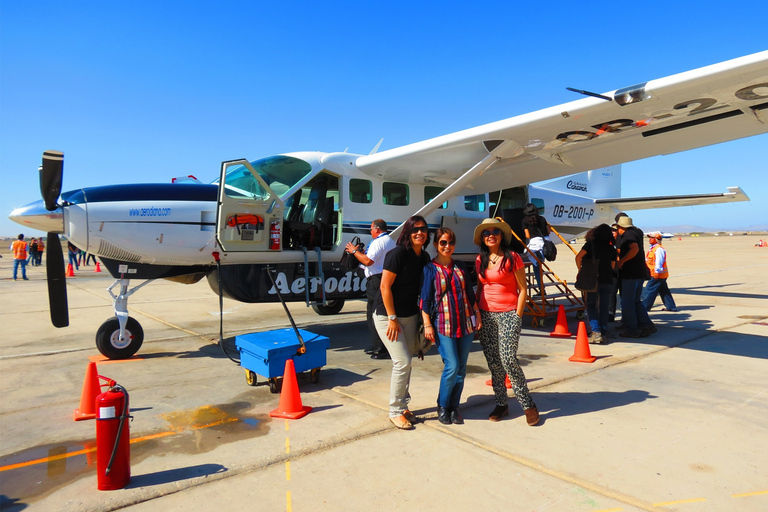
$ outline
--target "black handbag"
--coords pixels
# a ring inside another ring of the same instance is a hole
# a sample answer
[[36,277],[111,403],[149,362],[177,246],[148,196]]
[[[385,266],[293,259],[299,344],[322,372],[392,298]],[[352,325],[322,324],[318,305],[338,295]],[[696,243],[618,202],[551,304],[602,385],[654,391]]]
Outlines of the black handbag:
[[[350,253],[345,250],[340,260],[340,266],[345,270],[353,270],[357,268],[360,264],[355,255]],[[357,251],[364,251],[365,247],[361,240],[357,235],[352,240],[352,244],[356,246]]]
[[575,288],[583,292],[597,292],[599,284],[598,280],[599,274],[599,260],[594,257],[594,245],[592,245],[593,253],[593,257],[588,259],[583,258],[581,262],[581,268],[576,276]]
[[555,244],[549,239],[545,238],[544,241],[543,252],[544,256],[547,261],[555,261],[557,254],[557,248]]

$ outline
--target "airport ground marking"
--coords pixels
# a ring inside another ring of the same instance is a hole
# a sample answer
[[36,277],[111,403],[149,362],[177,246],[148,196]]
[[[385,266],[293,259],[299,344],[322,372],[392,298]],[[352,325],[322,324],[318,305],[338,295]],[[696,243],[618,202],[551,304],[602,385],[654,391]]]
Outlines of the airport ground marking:
[[764,495],[768,494],[768,490],[763,490],[765,491],[760,491],[749,493],[735,494],[730,497],[737,498],[748,497],[760,495]]
[[[180,428],[130,439],[130,444],[142,442],[170,436],[180,434],[186,431],[191,431],[204,429],[239,420],[238,418],[227,418],[204,425],[193,426],[185,428]],[[86,454],[97,451],[95,446],[93,447],[66,453],[13,464],[0,467],[0,472],[21,468],[44,463],[49,463],[54,461]]]

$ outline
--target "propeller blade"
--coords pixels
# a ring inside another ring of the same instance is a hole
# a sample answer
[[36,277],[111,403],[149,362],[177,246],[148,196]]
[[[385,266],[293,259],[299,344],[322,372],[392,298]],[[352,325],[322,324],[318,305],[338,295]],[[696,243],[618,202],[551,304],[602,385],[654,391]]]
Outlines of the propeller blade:
[[53,232],[47,232],[46,257],[46,264],[49,302],[52,325],[59,328],[69,326],[67,293],[65,271],[62,246],[57,233]]
[[44,200],[46,209],[51,212],[56,209],[58,200],[61,190],[63,175],[63,153],[55,150],[47,150],[43,152],[42,165],[40,168],[40,187],[42,196]]

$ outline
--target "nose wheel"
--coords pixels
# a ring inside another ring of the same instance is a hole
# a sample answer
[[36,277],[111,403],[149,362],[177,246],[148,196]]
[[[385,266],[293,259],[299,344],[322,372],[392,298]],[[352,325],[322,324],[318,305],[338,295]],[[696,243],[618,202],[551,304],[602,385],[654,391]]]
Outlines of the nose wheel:
[[120,334],[120,326],[117,317],[111,317],[101,325],[96,334],[96,346],[101,354],[110,359],[127,359],[134,355],[140,348],[143,342],[144,334],[141,325],[133,317],[128,317],[125,330],[125,334],[121,339]]

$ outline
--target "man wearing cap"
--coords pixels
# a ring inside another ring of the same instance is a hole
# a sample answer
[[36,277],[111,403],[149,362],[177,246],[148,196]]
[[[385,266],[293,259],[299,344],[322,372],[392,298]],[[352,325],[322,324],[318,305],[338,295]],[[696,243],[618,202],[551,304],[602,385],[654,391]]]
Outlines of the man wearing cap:
[[619,337],[630,338],[644,337],[656,332],[656,328],[651,321],[641,301],[641,297],[646,271],[644,256],[644,247],[642,231],[634,226],[630,217],[624,216],[617,220],[619,239],[619,254],[618,267],[621,280],[621,303],[623,330],[619,333]]
[[662,235],[659,231],[655,231],[648,234],[650,247],[645,260],[646,264],[649,269],[651,274],[651,278],[646,284],[642,294],[641,301],[646,311],[650,310],[657,296],[660,296],[667,311],[677,311],[676,305],[669,288],[667,284],[667,279],[669,275],[667,264],[666,251],[661,245]]

